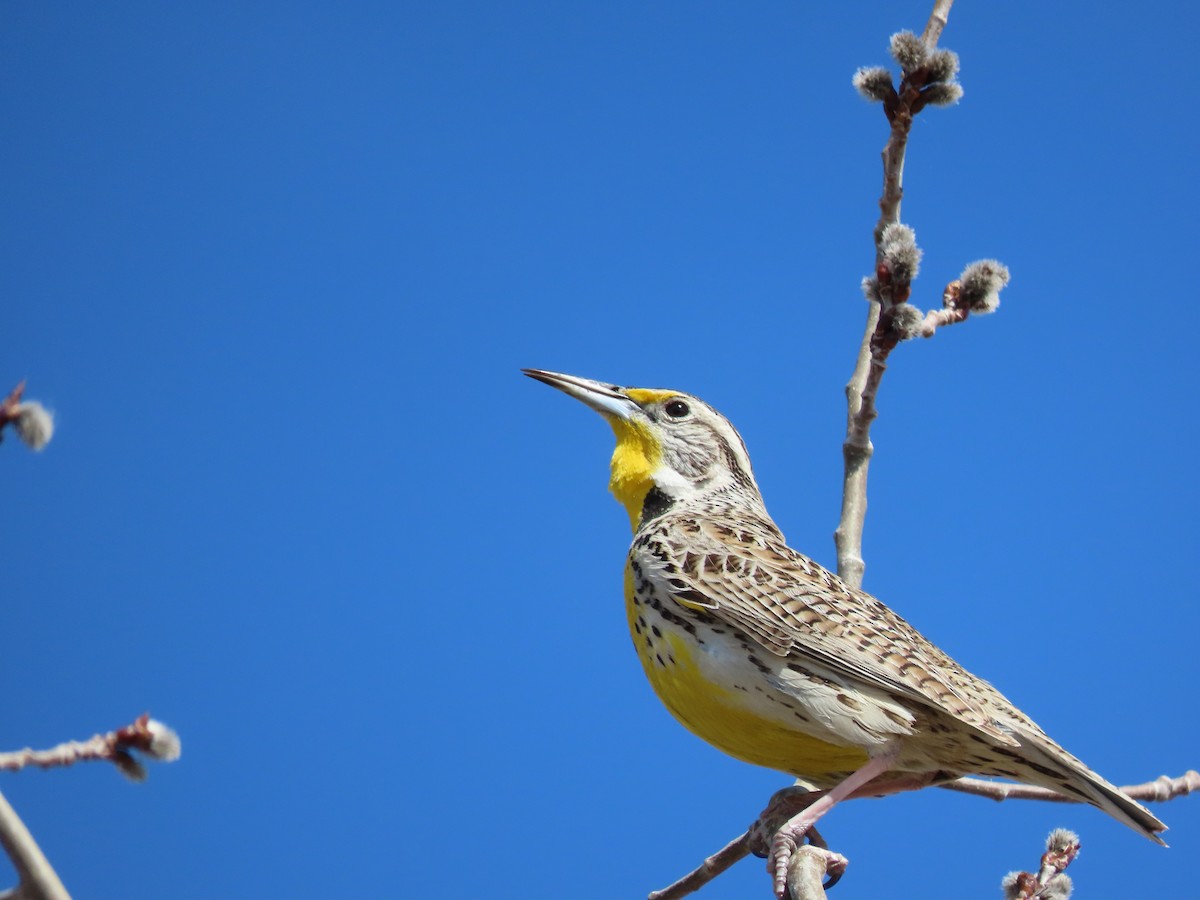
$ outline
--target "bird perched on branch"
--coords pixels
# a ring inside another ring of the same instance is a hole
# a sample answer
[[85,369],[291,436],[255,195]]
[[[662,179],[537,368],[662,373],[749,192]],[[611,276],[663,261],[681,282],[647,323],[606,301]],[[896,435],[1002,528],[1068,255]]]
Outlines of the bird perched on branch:
[[991,685],[969,673],[876,598],[852,587],[788,545],[764,506],[743,440],[727,419],[700,399],[678,391],[631,388],[530,368],[524,373],[579,400],[604,416],[616,434],[609,487],[628,512],[634,533],[624,575],[627,617],[640,660],[657,696],[685,727],[732,757],[798,776],[824,793],[776,833],[769,862],[778,896],[784,895],[788,859],[809,828],[840,800],[918,788],[969,774],[1003,777],[1049,788],[1100,809],[1154,841],[1166,825],[1057,744]]

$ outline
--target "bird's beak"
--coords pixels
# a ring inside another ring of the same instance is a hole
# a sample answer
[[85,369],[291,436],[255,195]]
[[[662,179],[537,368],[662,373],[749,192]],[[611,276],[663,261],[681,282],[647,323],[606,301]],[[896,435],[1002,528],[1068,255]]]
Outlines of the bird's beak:
[[628,421],[640,410],[639,406],[618,386],[570,375],[535,369],[521,369],[526,375],[557,389],[581,401],[607,418]]

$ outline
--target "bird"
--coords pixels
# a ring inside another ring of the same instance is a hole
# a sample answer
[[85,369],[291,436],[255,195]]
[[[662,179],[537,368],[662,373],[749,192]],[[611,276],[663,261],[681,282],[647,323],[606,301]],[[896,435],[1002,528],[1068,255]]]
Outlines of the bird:
[[766,509],[744,441],[727,418],[699,398],[677,390],[632,388],[540,369],[522,369],[525,374],[584,403],[605,418],[615,434],[609,488],[628,514],[634,534],[624,569],[625,610],[637,655],[658,698],[685,728],[733,758],[793,775],[823,795],[785,824],[772,839],[768,864],[777,897],[785,891],[788,859],[807,830],[840,801],[855,796],[876,796],[950,781],[966,774],[999,777],[1041,786],[1095,807],[1161,845],[1165,824],[1062,747],[988,682],[971,674],[878,599],[854,587],[790,546]]

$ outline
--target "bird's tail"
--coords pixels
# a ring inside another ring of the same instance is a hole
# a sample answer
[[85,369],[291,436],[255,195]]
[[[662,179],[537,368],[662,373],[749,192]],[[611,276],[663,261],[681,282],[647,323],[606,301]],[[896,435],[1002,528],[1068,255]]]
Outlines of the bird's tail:
[[1044,735],[1020,729],[1014,736],[1020,739],[1023,762],[1022,780],[1052,789],[1069,797],[1091,804],[1160,845],[1167,846],[1158,834],[1167,830],[1167,826],[1148,810]]

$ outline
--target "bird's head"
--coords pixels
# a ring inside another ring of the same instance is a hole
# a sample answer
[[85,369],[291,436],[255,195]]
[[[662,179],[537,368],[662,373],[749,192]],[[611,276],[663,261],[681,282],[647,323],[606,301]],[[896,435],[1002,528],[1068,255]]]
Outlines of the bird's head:
[[524,373],[579,400],[601,414],[611,425],[618,441],[611,462],[610,490],[626,508],[635,532],[641,522],[678,503],[724,500],[761,506],[761,499],[743,440],[728,420],[713,408],[692,395],[673,390],[628,388],[544,370],[524,369]]

